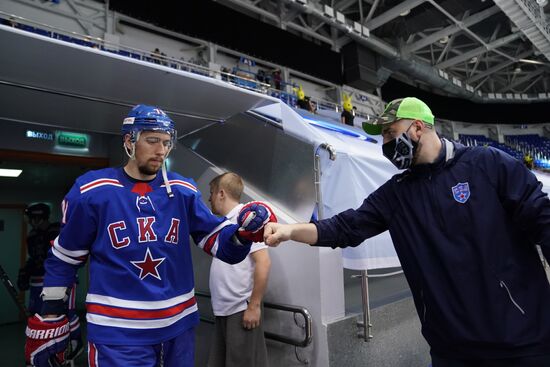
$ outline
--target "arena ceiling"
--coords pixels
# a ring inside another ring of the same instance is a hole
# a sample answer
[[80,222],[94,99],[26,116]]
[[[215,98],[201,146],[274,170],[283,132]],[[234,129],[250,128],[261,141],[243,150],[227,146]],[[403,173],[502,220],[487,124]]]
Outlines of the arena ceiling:
[[520,102],[527,101],[548,100],[550,61],[550,26],[547,22],[545,10],[547,0],[404,0],[217,0],[221,3],[262,21],[276,26],[320,44],[328,45],[335,51],[339,51],[353,41],[381,55],[381,66],[389,71],[380,73],[382,78],[390,76],[415,86],[441,94],[480,101],[481,93],[492,98],[513,94]]

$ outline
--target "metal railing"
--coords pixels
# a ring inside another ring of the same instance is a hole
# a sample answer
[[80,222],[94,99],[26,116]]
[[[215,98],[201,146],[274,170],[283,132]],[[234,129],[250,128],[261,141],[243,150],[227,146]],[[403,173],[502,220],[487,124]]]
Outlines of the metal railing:
[[[299,356],[297,348],[304,348],[311,344],[312,340],[312,318],[310,312],[304,307],[291,305],[266,302],[263,303],[264,308],[274,310],[292,312],[295,324],[299,327],[304,330],[304,337],[300,339],[289,337],[288,336],[264,331],[265,338],[287,344],[295,347],[295,354],[298,361],[304,364],[309,364],[308,360]],[[207,292],[199,291],[195,291],[196,296],[207,298],[211,298],[211,295]],[[201,321],[212,324],[214,324],[215,320],[211,318],[200,316]],[[299,324],[296,318],[298,314],[303,316],[304,324]]]
[[361,278],[362,309],[362,315],[361,320],[357,321],[357,326],[361,329],[358,333],[358,337],[363,339],[365,342],[369,342],[374,337],[371,333],[373,326],[371,322],[369,289],[368,278],[379,278],[392,276],[402,274],[404,270],[401,270],[389,273],[379,274],[368,274],[367,270],[362,270],[360,274],[355,274],[350,277],[355,278]]
[[[235,86],[277,98],[290,105],[295,107],[297,98],[295,93],[290,93],[284,90],[273,88],[271,85],[243,75],[211,69],[207,66],[193,63],[163,54],[111,42],[99,37],[84,35],[47,24],[28,19],[14,14],[0,11],[0,19],[3,19],[5,24],[19,29],[51,38],[88,47],[155,64],[172,68],[178,70],[188,71],[197,74],[221,80]],[[316,104],[318,109],[331,110],[341,113],[342,107],[335,102],[319,98],[310,98]],[[357,112],[359,116],[367,118],[368,115]]]

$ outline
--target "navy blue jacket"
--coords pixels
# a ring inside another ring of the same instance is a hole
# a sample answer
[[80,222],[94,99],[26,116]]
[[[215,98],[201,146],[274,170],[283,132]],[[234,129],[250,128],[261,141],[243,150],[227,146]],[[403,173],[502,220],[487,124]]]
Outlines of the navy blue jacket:
[[[410,287],[422,326],[422,332],[435,354],[449,358],[502,358],[543,354],[550,354],[550,286],[534,244],[541,244],[545,258],[550,260],[550,201],[533,174],[519,161],[496,149],[481,147],[465,147],[455,143],[448,150],[443,139],[443,148],[437,160],[432,164],[418,165],[392,178],[368,197],[358,209],[345,211],[333,217],[316,223],[319,237],[317,246],[345,247],[358,245],[368,238],[388,229]],[[447,150],[454,151],[454,157],[445,158]]]

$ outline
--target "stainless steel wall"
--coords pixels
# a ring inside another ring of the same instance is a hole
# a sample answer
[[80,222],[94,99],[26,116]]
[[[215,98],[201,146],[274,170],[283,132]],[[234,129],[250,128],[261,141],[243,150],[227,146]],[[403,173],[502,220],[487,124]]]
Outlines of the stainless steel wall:
[[247,185],[276,202],[298,221],[308,221],[312,215],[315,199],[313,163],[313,147],[295,138],[285,134],[283,130],[277,127],[246,114],[238,114],[222,124],[214,125],[181,139],[181,143],[217,166],[226,170],[236,172],[244,178]]

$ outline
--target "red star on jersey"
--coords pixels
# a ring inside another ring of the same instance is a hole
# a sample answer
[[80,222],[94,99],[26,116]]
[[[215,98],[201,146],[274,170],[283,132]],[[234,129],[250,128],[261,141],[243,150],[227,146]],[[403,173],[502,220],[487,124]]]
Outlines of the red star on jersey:
[[153,191],[153,190],[149,184],[144,182],[138,182],[137,184],[136,182],[132,188],[131,192],[133,192],[137,194],[141,197],[141,196],[145,196],[148,193]]
[[134,266],[140,269],[140,273],[139,277],[143,280],[146,276],[150,275],[160,280],[162,280],[158,273],[157,268],[165,259],[165,257],[161,258],[153,259],[151,253],[148,247],[143,261],[130,261]]

